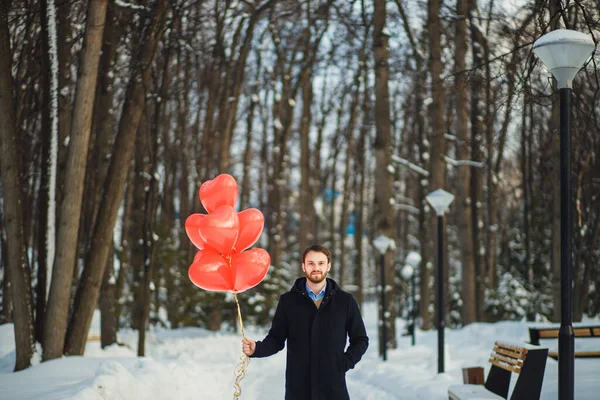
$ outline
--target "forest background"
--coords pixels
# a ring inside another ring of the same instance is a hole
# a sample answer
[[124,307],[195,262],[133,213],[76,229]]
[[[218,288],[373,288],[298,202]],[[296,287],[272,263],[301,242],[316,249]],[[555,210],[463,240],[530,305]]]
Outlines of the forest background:
[[[94,309],[102,313],[102,346],[115,343],[119,326],[139,329],[138,354],[143,355],[146,329],[154,325],[237,329],[234,297],[196,289],[186,275],[195,251],[182,228],[187,215],[202,211],[197,192],[203,182],[225,172],[237,178],[240,189],[238,208],[256,207],[265,214],[265,229],[257,245],[269,251],[273,263],[264,282],[239,296],[246,324],[268,325],[278,297],[300,273],[300,252],[316,241],[333,249],[332,276],[361,303],[379,300],[378,289],[386,288],[385,314],[388,346],[396,347],[395,317],[414,311],[407,307],[409,286],[399,273],[410,250],[421,254],[417,276],[417,322],[422,329],[434,329],[436,219],[424,196],[441,187],[457,196],[447,214],[445,278],[448,325],[461,326],[474,322],[516,319],[559,321],[560,309],[559,103],[553,79],[531,52],[532,42],[550,30],[568,27],[597,37],[600,6],[597,1],[369,0],[40,0],[0,0],[0,139],[1,143],[0,224],[0,323],[15,322],[16,370],[28,367],[38,341],[45,360],[83,352]],[[600,147],[597,67],[594,56],[574,81],[572,131],[574,319],[600,314]],[[397,245],[384,256],[386,282],[379,281],[381,267],[371,241],[384,234]]]

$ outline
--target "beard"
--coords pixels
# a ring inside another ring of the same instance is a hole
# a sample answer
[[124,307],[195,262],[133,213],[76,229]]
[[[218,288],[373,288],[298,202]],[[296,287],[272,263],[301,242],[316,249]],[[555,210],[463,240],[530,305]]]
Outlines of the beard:
[[319,273],[312,271],[314,272],[310,274],[306,272],[305,271],[305,275],[308,280],[313,283],[318,284],[322,282],[326,279],[328,273],[324,272],[317,272]]

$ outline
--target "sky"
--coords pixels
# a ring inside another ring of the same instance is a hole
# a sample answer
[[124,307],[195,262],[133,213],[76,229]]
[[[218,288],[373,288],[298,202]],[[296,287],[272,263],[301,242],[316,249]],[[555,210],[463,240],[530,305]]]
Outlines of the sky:
[[[198,328],[152,330],[147,337],[147,357],[136,358],[137,332],[129,330],[120,331],[117,339],[126,346],[113,345],[102,351],[98,341],[88,341],[83,357],[74,356],[37,364],[26,370],[15,373],[11,372],[15,363],[13,324],[0,325],[0,399],[14,400],[35,399],[107,400],[144,399],[148,400],[185,399],[204,400],[233,398],[234,370],[241,355],[241,335],[229,332],[211,332]],[[398,349],[387,350],[388,360],[384,362],[378,357],[376,304],[371,303],[364,305],[363,314],[371,342],[367,352],[359,364],[346,375],[351,400],[377,400],[400,399],[446,400],[449,385],[462,384],[462,367],[483,366],[486,376],[489,370],[488,356],[495,340],[517,343],[528,340],[528,327],[534,323],[507,321],[492,323],[475,323],[461,329],[445,329],[445,373],[437,374],[437,331],[417,331],[416,346],[411,346],[410,337],[398,336]],[[285,350],[269,358],[251,360],[246,375],[241,383],[241,400],[284,399]],[[600,359],[575,359],[575,400],[597,400],[600,388]],[[542,392],[542,399],[558,399],[557,361],[548,358]],[[600,350],[600,338],[576,339],[576,350]],[[245,325],[246,336],[253,339],[262,339],[268,330]],[[98,315],[96,315],[89,336],[98,334]],[[541,344],[556,350],[556,340],[544,340]],[[405,325],[404,320],[398,318],[397,327],[400,335]],[[600,318],[584,320],[583,324],[600,324]]]

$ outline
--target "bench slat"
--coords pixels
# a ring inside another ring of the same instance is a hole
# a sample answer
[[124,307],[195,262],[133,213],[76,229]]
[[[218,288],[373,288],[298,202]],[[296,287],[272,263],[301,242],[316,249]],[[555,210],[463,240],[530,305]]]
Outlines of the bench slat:
[[524,360],[511,357],[506,357],[502,355],[498,354],[492,354],[491,358],[496,359],[505,363],[512,365],[516,367],[521,368],[522,365]]
[[525,360],[526,356],[527,355],[523,354],[497,347],[494,347],[493,352],[516,359],[523,360]]
[[495,365],[500,368],[514,372],[520,375],[521,369],[514,366],[513,365],[504,363],[497,360],[493,358],[491,358],[488,360],[491,364]]
[[507,349],[512,350],[518,353],[527,354],[528,350],[527,348],[520,347],[515,345],[504,343],[496,341],[495,344],[496,347],[499,347]]
[[[600,357],[600,351],[578,351],[574,353],[574,357],[577,358],[584,358],[588,357],[589,358],[593,358]],[[554,358],[554,359],[558,360],[558,351],[548,352],[548,357]]]
[[538,330],[540,339],[541,338],[557,338],[559,334],[559,329],[553,329],[549,330]]

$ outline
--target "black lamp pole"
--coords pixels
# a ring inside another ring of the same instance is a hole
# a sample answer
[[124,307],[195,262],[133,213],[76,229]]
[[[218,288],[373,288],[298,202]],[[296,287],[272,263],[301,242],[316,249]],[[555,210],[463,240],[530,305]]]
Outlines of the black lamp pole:
[[438,373],[444,373],[444,330],[445,326],[444,317],[444,291],[443,268],[443,228],[444,222],[443,215],[438,215],[438,257],[437,286],[437,298],[438,320]]
[[382,317],[381,324],[382,322],[381,331],[381,352],[383,361],[387,361],[387,330],[386,326],[385,305],[385,254],[381,254],[381,290],[381,313]]
[[560,88],[559,92],[560,100],[560,181],[561,193],[560,197],[561,217],[561,324],[559,332],[559,400],[574,400],[574,336],[572,324],[573,313],[572,272],[572,235],[571,194],[572,190],[571,179],[571,156],[570,121],[572,88]]

